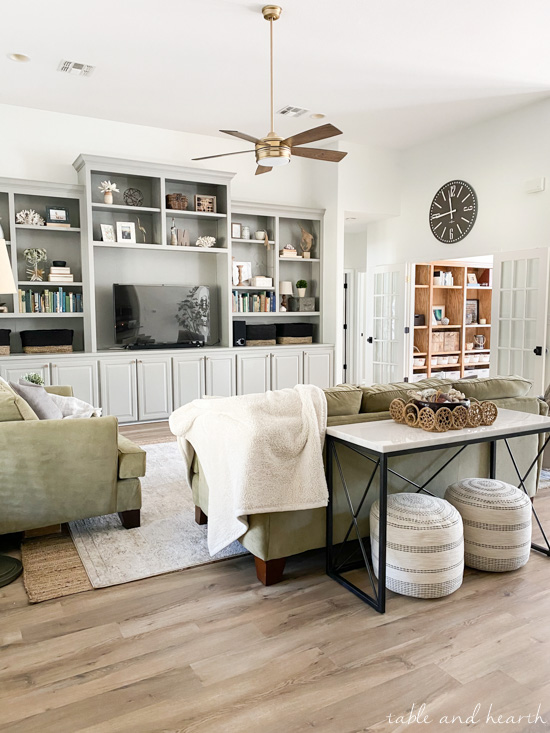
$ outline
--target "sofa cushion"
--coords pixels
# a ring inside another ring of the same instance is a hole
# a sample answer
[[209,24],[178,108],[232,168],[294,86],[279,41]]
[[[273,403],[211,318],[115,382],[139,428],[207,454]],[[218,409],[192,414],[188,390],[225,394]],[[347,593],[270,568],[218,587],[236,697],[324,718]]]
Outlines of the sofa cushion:
[[327,402],[327,417],[347,415],[357,415],[360,411],[363,391],[358,387],[353,385],[342,384],[335,387],[324,390]]
[[351,415],[336,416],[328,417],[327,422],[327,427],[343,425],[363,423],[390,419],[390,412],[380,412],[378,413],[362,413]]
[[389,410],[389,406],[393,400],[399,398],[408,400],[412,391],[416,391],[428,388],[443,389],[452,383],[452,380],[433,378],[429,378],[414,383],[406,382],[400,382],[385,384],[375,384],[368,387],[361,387],[363,394],[361,408],[362,413],[380,412]]
[[118,434],[118,477],[121,479],[145,477],[146,469],[146,452],[141,448],[123,435]]
[[523,397],[527,395],[532,387],[532,383],[524,378],[515,376],[500,377],[496,377],[465,379],[459,380],[453,383],[453,387],[465,394],[466,398],[473,398],[480,401],[504,398]]
[[10,381],[10,387],[26,401],[41,420],[48,419],[62,419],[63,415],[61,410],[42,386],[29,383],[25,384],[16,384]]
[[5,422],[29,420],[38,420],[37,416],[27,402],[9,387],[8,383],[0,379],[0,422]]

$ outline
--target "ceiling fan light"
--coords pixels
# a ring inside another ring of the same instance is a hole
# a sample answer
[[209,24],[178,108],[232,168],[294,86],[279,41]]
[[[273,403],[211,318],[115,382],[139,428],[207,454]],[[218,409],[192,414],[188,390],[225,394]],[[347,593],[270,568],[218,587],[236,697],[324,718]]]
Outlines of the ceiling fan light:
[[288,164],[291,160],[287,157],[269,157],[267,158],[263,158],[260,163],[262,166],[269,167],[276,167]]

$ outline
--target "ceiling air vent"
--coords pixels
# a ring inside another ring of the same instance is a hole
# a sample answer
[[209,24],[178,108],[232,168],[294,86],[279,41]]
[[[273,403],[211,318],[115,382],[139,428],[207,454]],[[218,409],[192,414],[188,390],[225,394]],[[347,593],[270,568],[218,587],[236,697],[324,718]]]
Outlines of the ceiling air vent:
[[96,67],[84,64],[65,60],[62,60],[58,67],[58,71],[72,75],[83,76],[90,76]]
[[309,110],[301,108],[295,106],[287,105],[278,110],[277,113],[283,116],[292,117],[300,117],[308,112]]

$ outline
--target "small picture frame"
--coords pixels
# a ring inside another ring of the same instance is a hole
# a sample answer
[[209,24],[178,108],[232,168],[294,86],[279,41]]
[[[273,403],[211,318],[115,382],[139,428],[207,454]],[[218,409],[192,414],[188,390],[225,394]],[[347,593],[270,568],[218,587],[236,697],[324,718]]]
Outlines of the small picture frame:
[[115,229],[113,225],[107,224],[101,224],[100,227],[101,228],[102,240],[104,242],[116,242]]
[[116,222],[117,240],[118,243],[131,243],[135,244],[136,242],[135,224],[132,222]]
[[70,228],[70,218],[69,211],[66,207],[56,206],[46,206],[46,226],[53,226]]
[[216,196],[202,195],[195,195],[194,198],[195,211],[199,212],[208,213],[216,213],[217,209],[216,204]]
[[445,305],[436,305],[432,307],[432,325],[441,325],[441,321],[445,316]]
[[478,284],[477,277],[475,273],[468,273],[467,276],[467,281],[469,285],[476,285]]
[[466,302],[465,315],[465,319],[466,325],[473,325],[479,323],[479,299],[467,299]]
[[231,233],[232,239],[242,239],[242,225],[239,223],[232,223],[231,226]]
[[239,274],[241,274],[241,285],[249,285],[252,274],[252,267],[251,262],[241,262],[233,261],[232,266],[232,283],[235,287],[239,285]]

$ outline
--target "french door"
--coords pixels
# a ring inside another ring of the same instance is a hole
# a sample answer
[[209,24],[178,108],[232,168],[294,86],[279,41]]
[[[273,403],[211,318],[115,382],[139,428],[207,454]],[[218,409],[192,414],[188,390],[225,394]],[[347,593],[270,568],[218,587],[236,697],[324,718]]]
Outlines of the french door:
[[367,323],[366,322],[368,336],[365,351],[365,359],[367,383],[385,383],[403,381],[405,373],[405,357],[408,340],[405,334],[405,325],[407,317],[408,292],[410,287],[407,264],[374,267],[368,272]]
[[542,395],[545,390],[545,375],[549,264],[548,249],[537,249],[495,254],[493,275],[491,354],[491,375],[509,376],[513,375],[522,376],[534,382],[530,395]]

